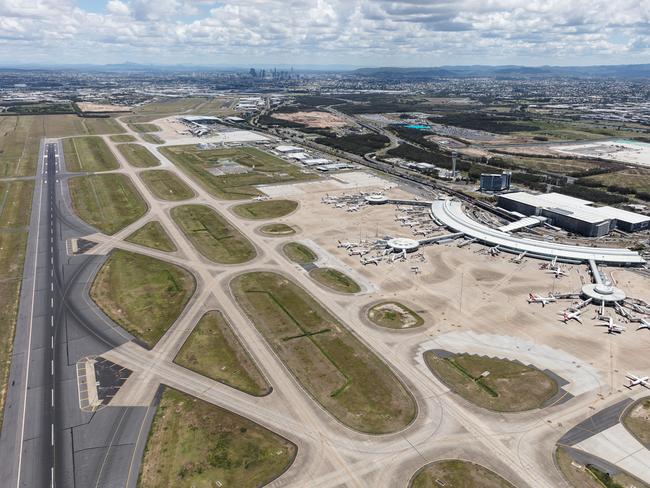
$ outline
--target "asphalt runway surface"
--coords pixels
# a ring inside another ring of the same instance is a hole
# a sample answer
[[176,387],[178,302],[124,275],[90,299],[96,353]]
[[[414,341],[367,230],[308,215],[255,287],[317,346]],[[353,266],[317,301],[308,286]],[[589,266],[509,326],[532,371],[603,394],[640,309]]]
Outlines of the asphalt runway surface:
[[103,315],[88,297],[88,289],[97,270],[106,258],[102,256],[68,256],[65,240],[96,232],[74,216],[67,191],[62,182],[65,177],[62,145],[57,141],[45,141],[41,147],[37,172],[20,304],[3,426],[0,436],[0,477],[5,487],[92,487],[135,486],[144,447],[154,408],[104,408],[93,413],[80,411],[76,371],[76,363],[84,357],[100,355],[132,338]]

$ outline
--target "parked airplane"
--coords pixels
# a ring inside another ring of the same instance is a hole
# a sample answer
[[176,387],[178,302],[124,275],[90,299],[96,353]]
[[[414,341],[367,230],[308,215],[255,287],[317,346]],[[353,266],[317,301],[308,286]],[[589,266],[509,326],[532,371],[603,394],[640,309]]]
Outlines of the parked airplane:
[[646,329],[650,330],[650,320],[646,319],[641,319],[640,324],[641,324],[636,330]]
[[335,203],[335,208],[342,208],[346,206],[346,204],[344,203],[337,203],[336,205]]
[[591,303],[593,299],[594,298],[589,298],[585,300],[578,303],[570,308],[571,311],[574,311],[579,310],[585,307]]
[[517,256],[511,259],[512,262],[517,263],[521,263],[527,253],[527,251],[524,251]]
[[347,209],[348,212],[355,212],[359,210],[359,206],[352,206]]
[[497,256],[499,255],[501,251],[500,252],[499,246],[493,246],[495,247],[488,248],[487,253],[491,256]]
[[547,304],[550,303],[556,302],[556,298],[552,296],[544,297],[538,294],[530,293],[528,299],[528,303],[541,303],[543,307]]
[[629,380],[629,385],[623,385],[627,388],[630,389],[635,386],[640,385],[646,388],[650,388],[650,386],[648,383],[649,377],[645,376],[643,377],[639,377],[635,375],[628,372],[625,377]]
[[356,247],[357,245],[356,243],[345,241],[347,242],[341,242],[339,239],[338,244],[338,246],[336,247],[349,249],[353,247]]
[[268,196],[258,196],[253,199],[256,201],[265,201],[270,199],[270,197]]
[[559,266],[552,267],[546,272],[549,273],[555,274],[555,277],[558,278],[569,275],[566,271],[565,271],[558,265]]
[[599,316],[598,319],[601,320],[608,322],[604,325],[608,327],[608,333],[611,334],[619,334],[625,331],[626,329],[625,327],[620,325],[616,324],[611,316]]
[[361,263],[363,265],[373,264],[377,265],[381,262],[382,258],[381,257],[367,258],[363,258],[362,256]]
[[577,321],[582,324],[581,316],[581,312],[580,311],[576,311],[572,312],[565,311],[564,313],[563,311],[563,317],[561,320],[566,324],[569,320],[573,319]]

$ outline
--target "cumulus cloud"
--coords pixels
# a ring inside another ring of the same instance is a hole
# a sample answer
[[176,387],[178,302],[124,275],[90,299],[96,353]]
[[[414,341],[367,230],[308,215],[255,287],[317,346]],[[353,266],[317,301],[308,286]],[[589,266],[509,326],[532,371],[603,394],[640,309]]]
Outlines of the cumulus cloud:
[[554,63],[561,64],[581,62],[641,62],[650,60],[650,9],[645,8],[646,0],[439,0],[150,0],[108,0],[102,13],[85,8],[82,0],[0,0],[0,61],[12,61],[13,45],[20,45],[21,57],[39,57],[51,52],[60,61],[110,62],[128,60],[154,62],[191,62],[204,64],[265,62],[421,65],[486,62]]

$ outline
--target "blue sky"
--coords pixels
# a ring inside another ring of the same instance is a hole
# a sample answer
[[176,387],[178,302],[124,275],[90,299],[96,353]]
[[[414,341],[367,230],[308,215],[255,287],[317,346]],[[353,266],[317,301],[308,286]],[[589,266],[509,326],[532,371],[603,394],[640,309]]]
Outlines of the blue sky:
[[447,64],[620,64],[650,62],[650,10],[646,0],[394,0],[148,0],[0,0],[0,63],[113,63],[126,61],[157,64],[260,65],[285,64],[289,65],[330,64],[361,66],[429,66]]

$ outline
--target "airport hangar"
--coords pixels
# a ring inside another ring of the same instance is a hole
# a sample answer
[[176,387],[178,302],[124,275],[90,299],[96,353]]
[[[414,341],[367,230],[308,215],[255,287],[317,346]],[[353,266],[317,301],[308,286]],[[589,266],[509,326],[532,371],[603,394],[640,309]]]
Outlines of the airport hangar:
[[536,195],[525,192],[514,192],[497,196],[497,205],[509,211],[529,216],[541,216],[546,218],[550,224],[560,227],[568,231],[590,237],[601,237],[616,229],[626,232],[636,232],[650,228],[650,217],[640,214],[608,206],[598,207],[593,206],[593,202],[557,193],[552,193]]

